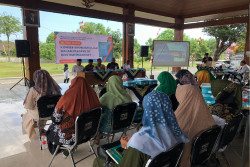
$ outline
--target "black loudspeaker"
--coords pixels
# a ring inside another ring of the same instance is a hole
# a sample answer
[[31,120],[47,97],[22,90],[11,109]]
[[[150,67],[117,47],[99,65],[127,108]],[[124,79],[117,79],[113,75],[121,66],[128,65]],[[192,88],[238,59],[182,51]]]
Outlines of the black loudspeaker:
[[148,57],[148,54],[149,46],[141,46],[140,53],[140,57]]
[[30,51],[30,42],[27,40],[15,40],[16,52],[17,57],[29,57],[31,56]]

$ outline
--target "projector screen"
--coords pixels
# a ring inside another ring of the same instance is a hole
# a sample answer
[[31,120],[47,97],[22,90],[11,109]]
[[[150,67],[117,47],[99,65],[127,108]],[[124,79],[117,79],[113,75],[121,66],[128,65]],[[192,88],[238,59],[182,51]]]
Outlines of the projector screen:
[[155,67],[166,67],[164,66],[171,67],[178,67],[189,66],[189,56],[190,58],[189,49],[189,42],[179,41],[167,41],[155,40],[154,43],[154,57],[152,66]]

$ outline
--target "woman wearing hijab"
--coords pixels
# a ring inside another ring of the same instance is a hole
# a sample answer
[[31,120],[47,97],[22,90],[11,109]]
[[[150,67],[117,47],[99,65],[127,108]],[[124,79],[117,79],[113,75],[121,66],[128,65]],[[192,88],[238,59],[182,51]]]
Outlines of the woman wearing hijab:
[[217,115],[219,117],[228,121],[232,119],[233,117],[238,115],[241,111],[242,103],[242,89],[241,84],[226,80],[215,80],[211,82],[212,93],[216,100],[215,104],[214,104],[210,106],[209,107],[212,112],[213,115]]
[[54,148],[56,148],[56,145],[69,145],[75,142],[75,120],[81,113],[101,106],[101,105],[95,92],[93,89],[85,79],[81,77],[75,77],[72,81],[70,87],[60,99],[57,104],[55,110],[52,115],[52,121],[56,124],[52,124],[47,132],[48,144],[50,152],[53,154]]
[[70,73],[68,66],[68,64],[64,64],[64,83],[68,83],[69,81],[69,71]]
[[169,96],[172,103],[173,108],[174,112],[177,108],[178,106],[178,101],[176,99],[175,94],[177,86],[177,82],[176,81],[170,73],[166,71],[162,71],[158,77],[158,82],[159,80],[160,84],[157,88],[156,91],[159,91],[164,93],[168,95]]
[[[151,158],[153,158],[162,152],[167,151],[175,145],[181,143],[185,143],[189,141],[188,136],[182,132],[177,122],[176,118],[172,109],[171,102],[168,96],[160,91],[155,91],[150,93],[144,98],[143,103],[144,110],[143,121],[143,127],[136,133],[131,137],[122,137],[121,142],[123,148],[127,148],[123,153],[123,155],[119,167],[141,167],[146,165],[147,161]],[[94,167],[102,167],[106,160],[100,158],[96,158],[94,162]],[[115,164],[111,167],[119,166]]]
[[180,167],[190,167],[190,158],[192,145],[194,137],[198,135],[201,132],[208,129],[216,124],[212,116],[209,111],[204,99],[199,88],[197,86],[189,85],[181,85],[183,86],[178,86],[176,92],[176,97],[179,103],[179,105],[175,113],[177,120],[182,131],[186,133],[190,138],[190,142],[185,144],[184,149],[184,151],[181,160]]
[[121,78],[119,76],[113,75],[115,76],[110,77],[108,81],[106,90],[107,92],[101,96],[100,101],[100,102],[104,108],[101,121],[100,128],[101,131],[109,132],[111,129],[111,114],[114,107],[121,104],[132,102],[132,100],[130,96],[126,91],[123,86],[123,82]]
[[186,70],[183,69],[183,70],[178,71],[176,75],[177,79],[177,82],[181,85],[195,85],[193,86],[199,87],[199,85],[195,79],[193,75],[190,71]]
[[202,83],[211,83],[211,80],[215,80],[215,78],[210,71],[211,70],[205,69],[199,69],[195,74],[197,77],[198,82],[201,86]]
[[26,131],[30,139],[36,136],[36,133],[34,128],[35,124],[34,119],[37,120],[39,119],[37,104],[38,99],[42,96],[60,95],[61,94],[60,90],[61,88],[49,74],[46,70],[38,70],[33,73],[33,78],[35,85],[35,86],[31,88],[30,89],[24,101],[24,108],[28,110],[27,111],[22,117],[23,122],[22,122],[24,130]]
[[158,78],[157,78],[160,83],[160,84],[157,88],[157,89],[155,90],[160,91],[168,95],[168,96],[172,94],[176,94],[175,93],[177,87],[177,83],[176,81],[170,73],[166,71],[164,71],[159,74]]

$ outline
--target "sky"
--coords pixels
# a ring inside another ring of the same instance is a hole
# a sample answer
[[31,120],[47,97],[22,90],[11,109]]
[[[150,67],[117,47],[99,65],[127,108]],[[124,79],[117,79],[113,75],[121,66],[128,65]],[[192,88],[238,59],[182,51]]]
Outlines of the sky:
[[[97,19],[93,18],[78,16],[69,15],[40,11],[40,20],[39,37],[39,41],[44,42],[45,42],[47,37],[50,33],[55,31],[60,32],[68,32],[77,31],[78,28],[79,30],[80,25],[78,24],[82,21],[85,22],[89,22],[102,23],[105,27],[109,27],[112,29],[110,30],[115,30],[119,29],[122,34],[122,23],[113,21]],[[145,25],[139,24],[135,24],[135,37],[138,41],[140,45],[145,45],[145,42],[150,38],[156,38],[157,36],[158,30],[160,34],[162,32],[167,28],[163,28]],[[21,8],[0,5],[0,14],[5,13],[9,15],[11,15],[19,19],[22,24],[22,19]],[[197,38],[208,39],[212,37],[207,36],[203,33],[201,28],[197,29],[193,29],[185,30],[184,33],[190,37],[199,39]],[[22,33],[17,35],[12,35],[10,38],[11,41],[14,41],[16,39],[23,39]],[[7,39],[5,35],[1,35],[0,40],[5,40]]]

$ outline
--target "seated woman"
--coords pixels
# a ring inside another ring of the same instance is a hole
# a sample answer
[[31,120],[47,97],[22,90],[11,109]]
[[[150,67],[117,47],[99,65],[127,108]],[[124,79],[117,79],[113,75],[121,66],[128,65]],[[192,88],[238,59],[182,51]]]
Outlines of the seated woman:
[[177,109],[178,105],[179,105],[177,100],[175,96],[176,89],[177,87],[177,83],[176,81],[170,73],[166,71],[164,71],[159,74],[158,78],[157,78],[160,83],[160,84],[156,89],[156,91],[160,91],[168,95],[169,96],[172,103],[173,110],[175,111]]
[[211,80],[215,80],[215,78],[212,74],[209,69],[199,69],[195,74],[197,77],[198,82],[201,86],[202,83],[211,83]]
[[57,145],[69,145],[75,143],[75,120],[81,113],[101,106],[101,105],[95,92],[91,87],[87,81],[82,77],[75,77],[72,81],[70,87],[60,99],[57,104],[54,112],[52,116],[52,120],[54,124],[50,126],[47,132],[47,138],[49,150],[53,154]]
[[197,87],[199,87],[199,85],[195,79],[193,75],[190,71],[183,69],[179,71],[178,71],[176,75],[177,81],[180,85],[193,85]]
[[123,82],[121,78],[119,76],[113,75],[115,76],[110,77],[108,81],[106,90],[107,92],[101,96],[100,101],[100,102],[104,108],[101,121],[100,128],[101,131],[109,132],[111,129],[111,115],[112,109],[118,105],[126,103],[132,102],[132,100],[130,96],[126,91],[123,86]]
[[177,120],[182,131],[186,133],[190,138],[190,142],[185,144],[184,149],[183,156],[182,154],[181,160],[180,167],[190,167],[190,157],[192,145],[194,137],[204,130],[206,130],[216,124],[212,116],[209,111],[204,99],[199,88],[195,86],[191,85],[181,85],[183,86],[178,86],[176,92],[176,97],[179,103],[179,105],[175,113]]
[[[188,136],[182,132],[178,124],[175,116],[173,111],[171,107],[171,103],[167,95],[159,91],[155,91],[150,93],[144,98],[143,103],[144,110],[143,121],[143,127],[136,133],[131,137],[122,137],[121,142],[123,148],[127,148],[123,153],[121,161],[119,165],[114,164],[112,167],[144,167],[149,159],[153,158],[162,152],[167,151],[175,145],[181,143],[185,143],[189,141]],[[105,160],[101,158],[96,158],[93,165],[95,167],[103,167]]]
[[215,104],[209,106],[210,110],[211,110],[213,115],[217,115],[219,117],[224,119],[228,121],[232,119],[233,117],[237,115],[241,112],[242,102],[242,89],[240,84],[231,81],[225,80],[215,80],[211,82],[212,93],[216,100]]
[[42,96],[51,95],[59,95],[61,94],[60,90],[61,88],[60,87],[50,75],[46,70],[38,70],[34,72],[33,77],[33,78],[35,85],[34,87],[30,88],[28,94],[27,94],[23,104],[24,104],[24,108],[28,110],[27,111],[22,117],[22,124],[24,129],[27,133],[30,139],[35,137],[36,136],[36,132],[34,126],[36,126],[34,119],[37,120],[39,119],[37,104],[38,99]]

